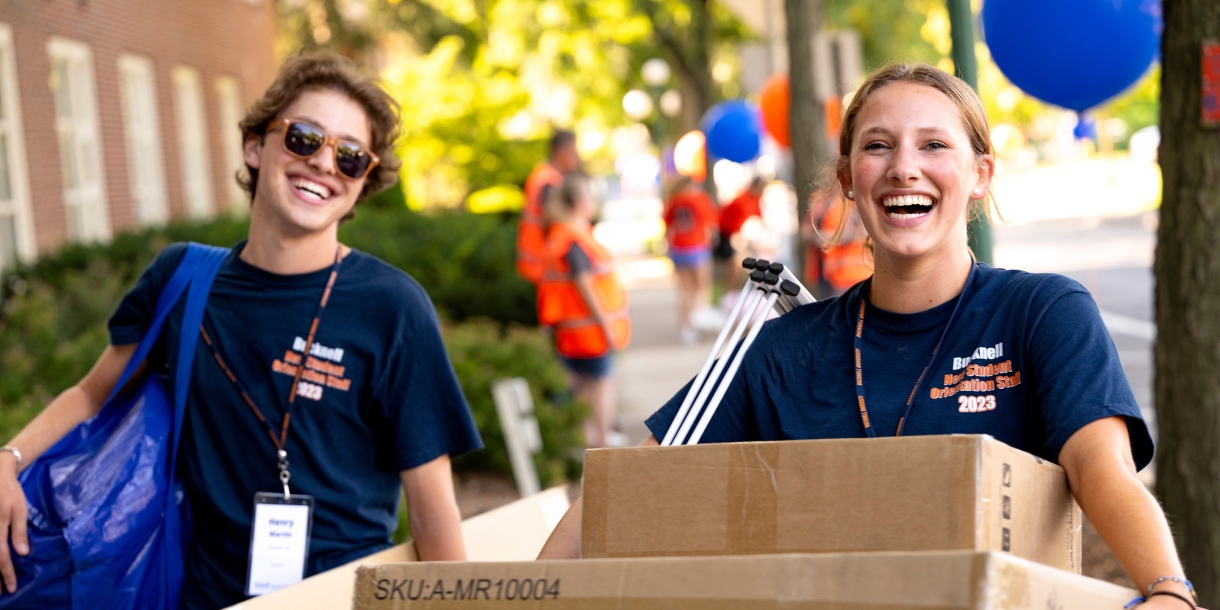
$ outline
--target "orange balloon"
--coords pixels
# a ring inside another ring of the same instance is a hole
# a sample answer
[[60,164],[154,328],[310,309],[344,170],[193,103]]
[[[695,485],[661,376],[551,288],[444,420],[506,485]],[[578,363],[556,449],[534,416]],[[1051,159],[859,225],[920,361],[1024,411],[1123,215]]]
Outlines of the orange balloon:
[[789,121],[790,98],[789,79],[787,74],[775,74],[765,83],[760,92],[760,105],[763,124],[770,136],[780,145],[789,148],[791,143]]

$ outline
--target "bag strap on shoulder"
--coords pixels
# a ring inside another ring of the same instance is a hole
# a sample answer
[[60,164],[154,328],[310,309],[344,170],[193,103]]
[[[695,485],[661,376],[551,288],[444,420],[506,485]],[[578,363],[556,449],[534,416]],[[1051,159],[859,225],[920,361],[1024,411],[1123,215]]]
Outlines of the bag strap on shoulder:
[[158,339],[162,328],[170,313],[191,282],[202,260],[203,250],[189,247],[161,293],[154,312],[153,319],[115,386],[106,400],[108,404],[128,382],[146,358]]
[[171,468],[176,467],[177,448],[184,416],[186,400],[201,326],[209,292],[214,279],[219,268],[230,251],[227,249],[193,243],[188,245],[188,252],[195,251],[199,252],[200,261],[194,272],[188,291],[183,320],[180,331],[179,349],[173,386],[175,415],[172,442]]

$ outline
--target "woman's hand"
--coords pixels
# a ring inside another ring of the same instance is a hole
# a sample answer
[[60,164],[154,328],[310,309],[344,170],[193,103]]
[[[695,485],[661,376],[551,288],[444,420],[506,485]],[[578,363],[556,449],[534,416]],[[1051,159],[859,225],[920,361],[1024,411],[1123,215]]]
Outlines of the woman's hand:
[[[1190,610],[1191,607],[1185,602],[1177,598],[1165,595],[1158,595],[1147,599],[1146,601],[1134,607],[1133,610]],[[1206,610],[1200,608],[1197,610]]]
[[13,551],[22,556],[28,555],[30,551],[27,533],[27,504],[23,489],[17,479],[17,465],[15,457],[11,452],[0,452],[0,530],[3,534],[0,538],[0,574],[7,590],[11,593],[16,591],[18,585],[11,555]]
[[[1083,511],[1092,522],[1103,540],[1141,592],[1159,578],[1173,576],[1182,578],[1183,572],[1169,527],[1159,504],[1138,478],[1132,457],[1126,422],[1120,415],[1098,420],[1084,426],[1070,437],[1059,454],[1059,462],[1066,472],[1072,492]],[[1167,595],[1156,595],[1136,607],[1142,610],[1189,610],[1186,602]],[[1185,587],[1172,581],[1164,581],[1155,585],[1153,591],[1165,590],[1191,597]]]

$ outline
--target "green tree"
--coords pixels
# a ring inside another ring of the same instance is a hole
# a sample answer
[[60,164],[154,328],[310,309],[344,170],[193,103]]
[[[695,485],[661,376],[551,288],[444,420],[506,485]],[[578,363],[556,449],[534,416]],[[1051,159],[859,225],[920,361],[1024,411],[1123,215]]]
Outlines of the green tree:
[[630,123],[620,105],[627,90],[641,86],[639,67],[649,58],[662,56],[671,60],[692,124],[733,83],[714,83],[708,67],[709,58],[747,35],[724,9],[705,0],[385,0],[280,0],[281,52],[286,54],[306,43],[328,47],[384,74],[403,106],[405,132],[399,150],[404,160],[403,181],[408,203],[417,208],[460,206],[471,193],[498,185],[522,185],[531,167],[544,157],[544,142],[556,126],[575,130],[591,171],[608,174],[615,151],[615,131]]

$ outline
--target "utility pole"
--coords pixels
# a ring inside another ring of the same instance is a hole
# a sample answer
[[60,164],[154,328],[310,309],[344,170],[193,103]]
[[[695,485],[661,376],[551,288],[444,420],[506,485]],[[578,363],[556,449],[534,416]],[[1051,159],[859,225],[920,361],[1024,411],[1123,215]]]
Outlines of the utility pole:
[[[974,16],[972,12],[970,0],[946,0],[951,28],[952,54],[956,75],[977,91],[977,62],[974,49]],[[969,245],[977,260],[989,264],[993,264],[993,251],[992,232],[989,220],[984,214],[971,220],[968,226],[968,235]]]

